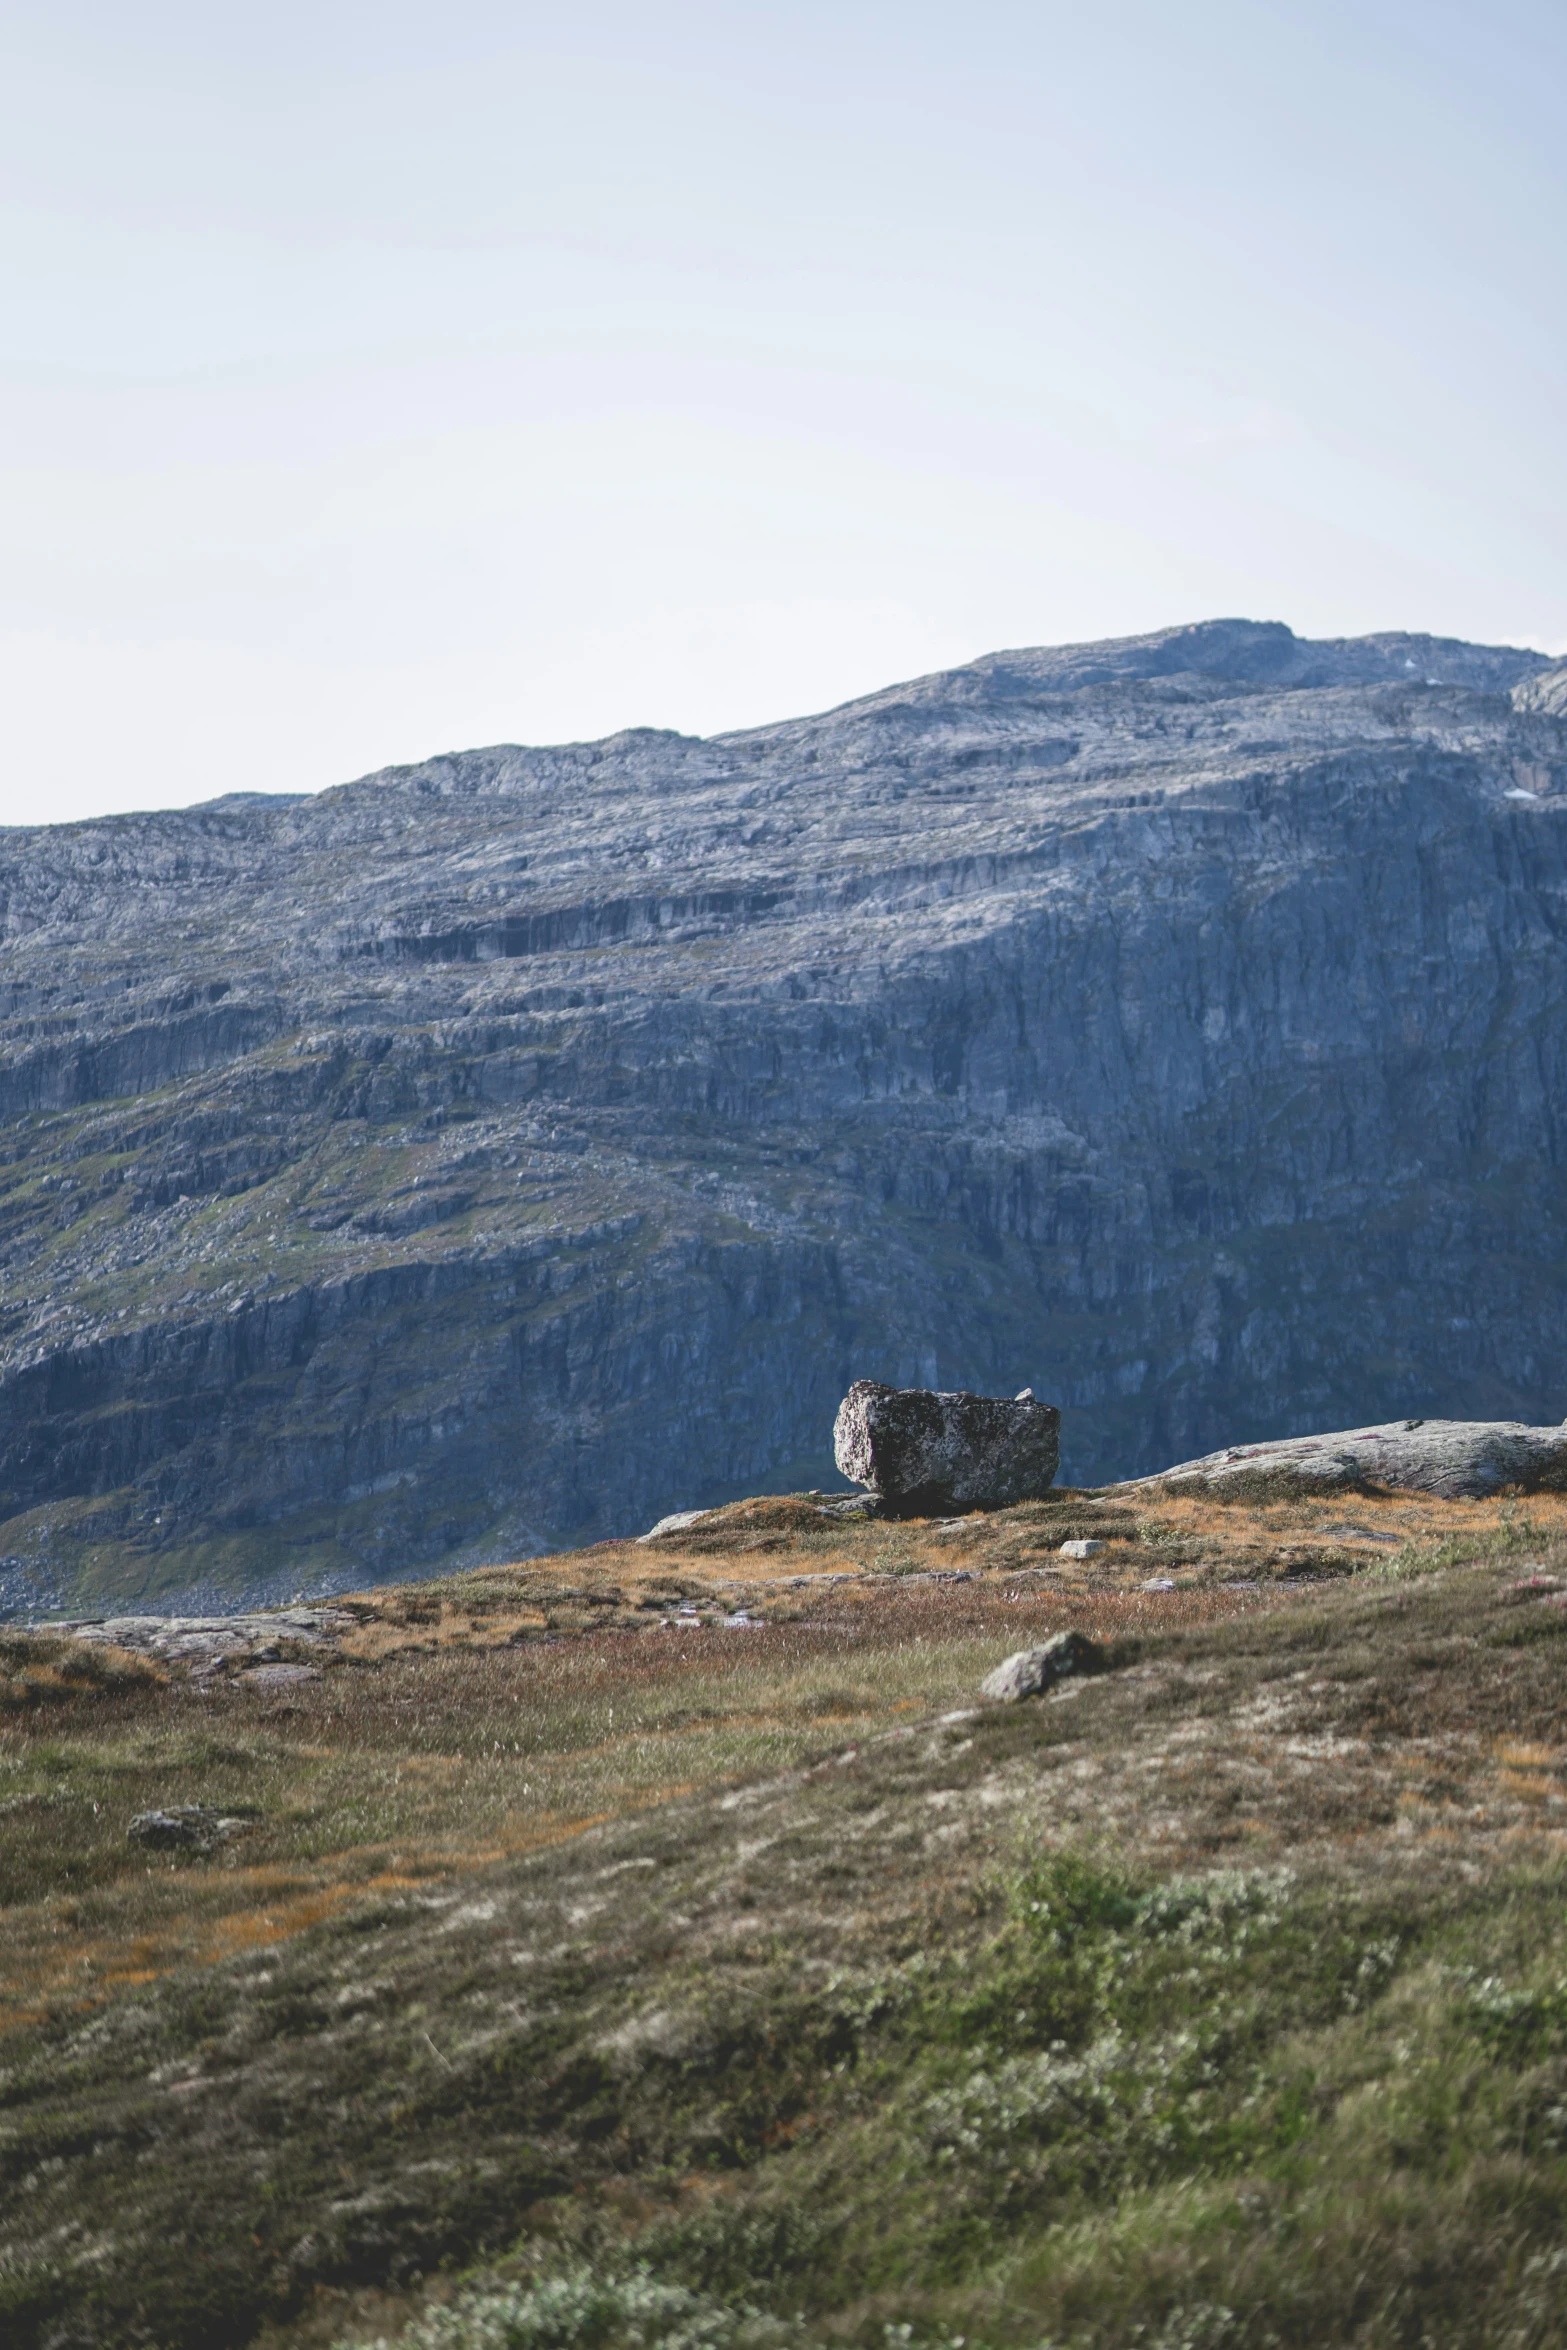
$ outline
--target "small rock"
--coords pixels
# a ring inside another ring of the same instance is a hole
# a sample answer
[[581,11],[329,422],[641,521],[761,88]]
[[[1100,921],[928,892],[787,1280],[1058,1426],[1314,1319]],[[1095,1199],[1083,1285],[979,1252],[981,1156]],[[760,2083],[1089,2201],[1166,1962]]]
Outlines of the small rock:
[[1145,1582],[1143,1589],[1151,1593],[1159,1593],[1173,1591],[1176,1587],[1174,1579],[1169,1577],[1154,1577]]
[[682,1532],[710,1513],[700,1509],[672,1513],[662,1518],[645,1534],[637,1539],[642,1542],[650,1542],[666,1535]]
[[128,1839],[154,1850],[186,1850],[211,1851],[219,1844],[247,1831],[256,1823],[251,1817],[224,1815],[211,1807],[186,1805],[155,1809],[133,1817],[127,1831]]
[[980,1695],[991,1702],[1013,1702],[1044,1693],[1062,1679],[1102,1671],[1106,1665],[1103,1651],[1097,1643],[1072,1630],[1055,1634],[1041,1644],[1016,1653],[1006,1659],[980,1683]]
[[1095,1538],[1080,1538],[1066,1541],[1059,1546],[1059,1555],[1076,1560],[1085,1560],[1099,1554],[1106,1546],[1102,1540]]
[[835,1460],[842,1473],[901,1515],[946,1516],[977,1508],[999,1508],[1047,1493],[1058,1462],[1059,1411],[1026,1395],[1013,1399],[988,1398],[961,1391],[898,1390],[874,1381],[855,1381],[839,1409],[834,1431]]

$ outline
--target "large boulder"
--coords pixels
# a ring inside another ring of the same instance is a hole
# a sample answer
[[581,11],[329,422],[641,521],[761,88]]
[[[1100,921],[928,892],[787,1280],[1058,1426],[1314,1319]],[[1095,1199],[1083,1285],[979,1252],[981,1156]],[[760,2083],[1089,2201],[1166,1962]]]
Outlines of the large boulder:
[[1518,1423],[1409,1419],[1370,1427],[1235,1447],[1174,1466],[1142,1485],[1156,1484],[1170,1491],[1202,1491],[1221,1497],[1260,1499],[1376,1487],[1424,1492],[1445,1498],[1482,1498],[1510,1485],[1525,1491],[1567,1489],[1567,1426],[1539,1427]]
[[839,1409],[834,1431],[835,1460],[845,1477],[868,1488],[890,1512],[903,1515],[940,1515],[956,1510],[1002,1507],[1047,1492],[1056,1473],[1060,1412],[1035,1400],[1027,1388],[1015,1399],[994,1399],[963,1392],[897,1389],[863,1379],[853,1384]]

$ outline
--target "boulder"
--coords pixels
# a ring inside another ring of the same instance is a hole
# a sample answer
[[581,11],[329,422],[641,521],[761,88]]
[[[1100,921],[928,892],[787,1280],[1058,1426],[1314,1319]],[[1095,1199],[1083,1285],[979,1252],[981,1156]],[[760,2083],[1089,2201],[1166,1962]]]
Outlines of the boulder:
[[650,1542],[672,1534],[683,1532],[710,1513],[702,1508],[671,1513],[663,1517],[645,1534],[636,1538],[639,1542]]
[[1549,1428],[1509,1422],[1471,1422],[1413,1418],[1359,1429],[1234,1447],[1179,1464],[1140,1484],[1251,1500],[1378,1487],[1424,1492],[1444,1498],[1482,1498],[1510,1485],[1525,1491],[1567,1489],[1567,1423]]
[[1015,1399],[994,1399],[963,1392],[896,1389],[863,1379],[852,1384],[838,1412],[834,1433],[835,1459],[844,1476],[870,1490],[890,1514],[936,1516],[973,1508],[998,1508],[1048,1492],[1057,1468],[1059,1411],[1036,1400],[1027,1388]]
[[1011,1655],[980,1683],[980,1695],[991,1702],[1014,1702],[1044,1693],[1062,1679],[1103,1671],[1106,1661],[1103,1650],[1093,1641],[1073,1630],[1053,1635],[1043,1643]]

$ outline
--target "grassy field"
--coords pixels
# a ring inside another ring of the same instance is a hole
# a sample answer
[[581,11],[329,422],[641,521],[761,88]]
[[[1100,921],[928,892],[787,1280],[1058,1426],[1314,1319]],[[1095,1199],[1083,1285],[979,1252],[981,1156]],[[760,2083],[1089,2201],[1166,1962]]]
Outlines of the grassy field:
[[[259,2338],[272,2350],[403,2339],[411,2350],[860,2343],[881,2350],[1059,2346],[1553,2345],[1567,2329],[1567,1587],[1567,1501],[1449,1504],[1392,1496],[1258,1507],[1071,1495],[951,1526],[839,1522],[800,1496],[717,1512],[682,1536],[364,1596],[322,1652],[200,1672],[53,1635],[0,1635],[0,2336],[17,2350],[210,2350]],[[1019,1707],[980,1707],[976,1683],[1007,1652],[1069,1624],[1101,1642],[1108,1670]],[[155,1853],[126,1837],[135,1813],[201,1803],[233,1824],[207,1851]],[[1085,1564],[1058,1556],[1074,1530],[1105,1543]]]

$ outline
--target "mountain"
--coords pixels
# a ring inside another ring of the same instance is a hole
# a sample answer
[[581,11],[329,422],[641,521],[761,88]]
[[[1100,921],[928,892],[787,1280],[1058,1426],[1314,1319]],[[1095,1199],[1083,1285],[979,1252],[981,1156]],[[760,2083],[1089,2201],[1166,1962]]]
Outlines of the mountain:
[[453,754],[301,799],[232,794],[194,809],[0,833],[0,1601],[243,1598],[359,1583],[633,1531],[666,1510],[829,1479],[832,1412],[851,1377],[1039,1394],[1063,1406],[1062,1478],[1098,1482],[1246,1439],[1418,1415],[1560,1421],[1567,1237],[1561,1177],[1567,1080],[1567,669],[1533,653],[1399,635],[1308,643],[1280,625],[1225,620],[1112,643],[998,654],[815,717],[707,740],[639,729],[594,744]]

